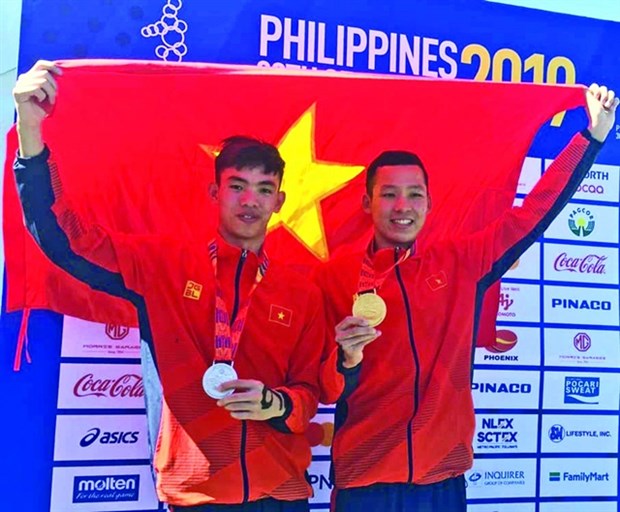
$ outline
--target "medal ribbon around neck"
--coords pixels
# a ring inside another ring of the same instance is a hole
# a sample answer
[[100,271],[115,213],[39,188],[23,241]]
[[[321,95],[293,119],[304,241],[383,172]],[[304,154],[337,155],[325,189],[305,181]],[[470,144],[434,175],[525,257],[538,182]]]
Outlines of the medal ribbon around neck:
[[365,254],[360,272],[358,284],[358,295],[371,291],[377,291],[381,286],[391,271],[410,256],[414,250],[413,246],[403,251],[396,248],[397,253],[402,252],[395,263],[378,276],[376,275],[373,262],[367,250]]
[[215,303],[215,333],[214,340],[215,348],[214,363],[221,361],[233,361],[237,352],[247,316],[251,299],[258,285],[264,277],[267,271],[269,264],[269,260],[265,252],[261,251],[259,258],[259,264],[254,282],[247,296],[243,301],[240,306],[236,317],[231,326],[230,316],[223,297],[221,286],[217,278],[217,242],[214,240],[209,243],[209,253],[213,268],[216,286]]
[[378,276],[376,275],[373,262],[368,251],[364,255],[358,283],[358,292],[354,297],[352,312],[353,316],[365,319],[370,327],[375,327],[381,323],[385,318],[387,313],[387,306],[385,302],[376,292],[381,286],[391,271],[399,264],[410,256],[412,252],[412,247],[402,252],[394,264]]

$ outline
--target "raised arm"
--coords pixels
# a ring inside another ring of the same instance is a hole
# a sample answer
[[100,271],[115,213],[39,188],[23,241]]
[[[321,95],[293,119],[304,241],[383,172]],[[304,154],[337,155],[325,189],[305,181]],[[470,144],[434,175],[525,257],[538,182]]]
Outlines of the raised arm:
[[50,151],[44,144],[42,129],[47,112],[56,101],[58,86],[56,79],[63,72],[50,61],[39,61],[31,70],[20,76],[13,91],[17,117],[17,131],[19,139],[19,152],[14,165],[15,178],[27,228],[43,251],[55,264],[93,288],[135,302],[136,292],[140,287],[137,276],[136,254],[144,245],[138,238],[120,234],[112,236],[99,226],[86,224],[63,192],[63,187]]
[[605,87],[593,84],[586,92],[588,114],[590,122],[588,128],[575,136],[554,161],[525,199],[522,205],[513,207],[485,229],[465,239],[461,247],[465,258],[472,262],[472,269],[477,269],[479,277],[490,284],[500,278],[521,254],[539,238],[568,202],[591,167],[603,143],[614,124],[618,100],[613,92]]

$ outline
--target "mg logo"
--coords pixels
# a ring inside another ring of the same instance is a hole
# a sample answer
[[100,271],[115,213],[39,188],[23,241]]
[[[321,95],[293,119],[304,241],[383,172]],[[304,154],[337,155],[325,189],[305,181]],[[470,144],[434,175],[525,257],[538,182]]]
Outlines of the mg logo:
[[582,332],[577,334],[574,338],[574,345],[577,350],[581,352],[587,352],[590,348],[592,343],[591,339],[587,334]]
[[107,336],[113,340],[120,340],[126,337],[129,332],[129,328],[124,326],[112,324],[106,324],[106,328],[105,331]]

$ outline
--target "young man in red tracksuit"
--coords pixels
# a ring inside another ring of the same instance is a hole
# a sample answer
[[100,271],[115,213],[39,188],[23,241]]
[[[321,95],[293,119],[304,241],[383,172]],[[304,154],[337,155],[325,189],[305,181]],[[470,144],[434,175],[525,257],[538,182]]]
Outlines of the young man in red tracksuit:
[[260,141],[238,137],[227,140],[216,160],[216,180],[209,192],[219,206],[220,221],[217,238],[200,243],[156,236],[139,236],[110,232],[83,223],[63,190],[50,150],[43,143],[41,127],[45,114],[39,102],[56,100],[58,68],[51,63],[42,61],[19,79],[14,89],[20,147],[14,170],[27,225],[36,240],[52,261],[93,288],[131,301],[137,307],[143,341],[143,374],[158,496],[175,512],[207,512],[224,510],[250,512],[307,512],[311,488],[304,477],[312,456],[304,432],[317,407],[319,363],[325,337],[325,324],[319,288],[269,259],[262,248],[270,215],[280,209],[285,198],[280,188],[284,164],[276,148]]
[[[336,337],[339,369],[345,374],[345,395],[337,402],[332,472],[335,486],[335,511],[340,512],[466,512],[465,473],[472,465],[475,422],[470,375],[476,328],[483,294],[544,231],[569,200],[590,167],[613,124],[618,102],[612,91],[593,85],[587,93],[589,128],[576,135],[538,182],[521,207],[515,207],[482,231],[463,238],[441,242],[425,248],[417,248],[415,242],[431,206],[426,170],[418,157],[406,152],[385,152],[367,167],[367,194],[363,199],[363,209],[372,216],[375,237],[365,252],[330,261],[319,272],[316,278],[323,292],[328,322],[328,335]],[[334,400],[340,391],[332,384],[324,385],[324,394]],[[337,360],[333,352],[328,362]]]

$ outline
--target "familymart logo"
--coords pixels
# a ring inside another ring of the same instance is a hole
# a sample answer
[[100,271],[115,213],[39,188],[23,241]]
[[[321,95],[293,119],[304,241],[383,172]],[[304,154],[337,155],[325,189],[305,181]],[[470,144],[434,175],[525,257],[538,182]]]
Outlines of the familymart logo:
[[582,482],[586,483],[593,482],[609,481],[609,473],[600,473],[595,471],[590,473],[582,472],[578,473],[560,472],[549,472],[549,482],[555,482],[567,481],[574,482]]

